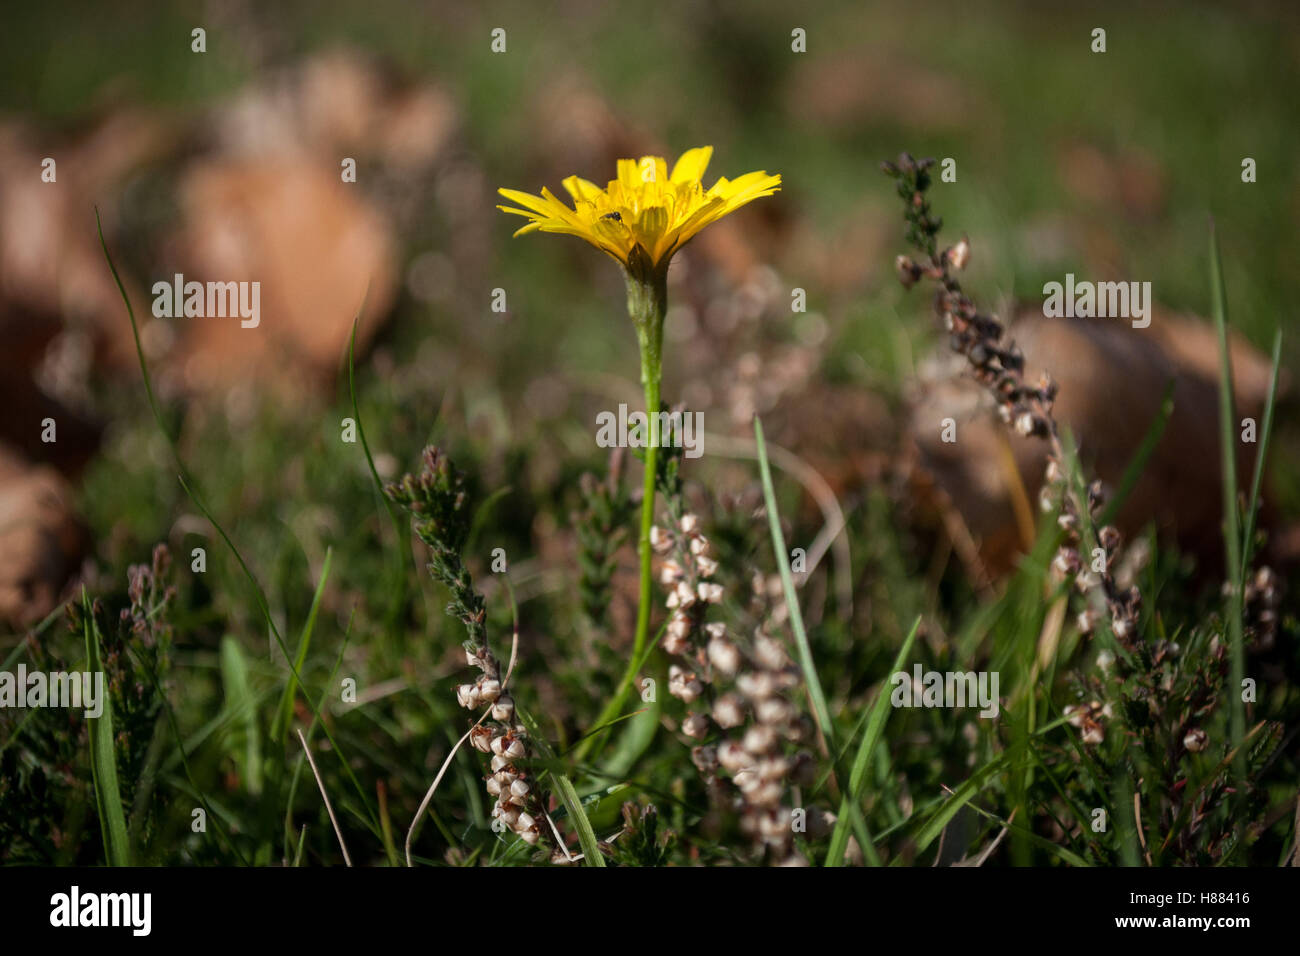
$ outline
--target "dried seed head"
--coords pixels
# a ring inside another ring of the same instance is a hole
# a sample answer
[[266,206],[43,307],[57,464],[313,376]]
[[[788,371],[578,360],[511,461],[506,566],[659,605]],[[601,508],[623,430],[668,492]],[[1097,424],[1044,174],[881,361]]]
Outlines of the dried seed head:
[[458,685],[457,692],[457,700],[460,706],[469,709],[474,709],[479,705],[480,697],[478,689],[475,685],[467,684]]
[[777,745],[777,736],[775,732],[770,726],[759,724],[749,728],[742,739],[742,744],[747,751],[756,754],[768,753]]
[[[759,780],[755,786],[751,787],[747,795],[750,802],[755,806],[767,808],[779,806],[781,798],[781,787],[777,782]],[[777,838],[784,839],[788,833],[788,825],[783,821],[778,821],[776,828],[763,833],[765,837],[770,840]],[[763,832],[763,824],[760,822],[760,832]]]
[[673,585],[682,578],[683,573],[680,565],[676,562],[672,560],[666,560],[661,567],[660,578],[661,585],[669,586]]
[[1105,500],[1105,485],[1098,479],[1090,483],[1087,490],[1088,498],[1088,506],[1090,513],[1095,513],[1097,509],[1103,505]]
[[692,513],[687,513],[682,516],[679,525],[681,532],[688,535],[695,533],[698,529],[699,523],[698,517]]
[[744,721],[744,704],[737,694],[727,693],[718,698],[714,704],[712,712],[714,721],[723,729],[730,729],[740,726]]
[[487,678],[482,678],[476,686],[479,698],[484,702],[495,702],[499,697],[501,693],[501,685],[499,680]]
[[508,761],[523,758],[528,754],[523,740],[511,731],[493,739],[491,747],[494,754]]
[[691,756],[692,761],[701,774],[708,776],[715,774],[719,765],[717,748],[713,746],[698,746],[692,749]]
[[682,724],[682,731],[688,736],[695,739],[701,739],[708,735],[709,729],[709,720],[706,716],[692,713],[686,717]]
[[693,672],[687,670],[677,665],[671,665],[669,671],[669,689],[670,693],[687,703],[694,701],[703,691],[703,685]]
[[513,718],[515,711],[515,705],[511,695],[503,693],[498,698],[491,708],[491,715],[493,719],[505,723],[510,722]]
[[1184,737],[1183,744],[1187,750],[1193,753],[1198,753],[1204,750],[1208,744],[1208,736],[1204,730],[1200,728],[1191,728]]
[[725,741],[717,748],[717,758],[722,767],[734,775],[754,763],[754,759],[741,744],[735,741]]
[[950,267],[958,271],[964,270],[969,260],[970,252],[970,246],[968,241],[964,236],[958,243],[946,251],[945,257]]
[[710,640],[707,650],[709,660],[713,667],[726,676],[733,676],[739,668],[741,661],[740,651],[734,643],[721,635]]
[[898,255],[895,261],[895,267],[900,282],[906,289],[910,289],[919,279],[921,275],[921,269],[908,257],[904,255]]
[[1112,552],[1120,546],[1122,536],[1118,529],[1113,526],[1107,525],[1098,531],[1099,545],[1109,553]]
[[688,636],[670,632],[665,634],[662,642],[662,646],[666,653],[676,656],[683,656],[689,654],[692,649]]
[[699,599],[703,602],[713,604],[719,603],[723,595],[723,589],[719,584],[708,582],[700,582],[698,586],[698,593]]
[[736,686],[744,696],[751,700],[760,700],[770,696],[775,693],[777,689],[775,676],[767,672],[743,672],[736,677]]
[[761,635],[755,638],[754,652],[757,662],[766,669],[775,671],[784,667],[788,661],[787,655],[781,642],[770,637]]
[[1068,577],[1074,574],[1079,568],[1079,557],[1077,551],[1068,547],[1061,547],[1058,551],[1053,561],[1053,569],[1063,577]]
[[780,697],[772,697],[765,700],[759,701],[755,706],[755,714],[760,723],[776,725],[783,724],[794,716],[794,708],[789,702]]
[[692,624],[690,618],[682,612],[678,611],[672,617],[667,626],[667,634],[683,638],[689,637],[692,629]]
[[1094,746],[1101,744],[1104,740],[1104,731],[1100,723],[1090,718],[1085,717],[1083,721],[1082,734],[1082,739],[1085,744]]
[[671,538],[664,529],[656,525],[651,527],[649,534],[649,541],[652,548],[657,552],[661,552],[671,547],[672,543]]

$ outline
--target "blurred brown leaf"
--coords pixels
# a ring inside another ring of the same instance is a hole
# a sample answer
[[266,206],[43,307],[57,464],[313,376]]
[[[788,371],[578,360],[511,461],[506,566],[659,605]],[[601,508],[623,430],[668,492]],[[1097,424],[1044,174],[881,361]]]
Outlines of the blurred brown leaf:
[[[1129,537],[1153,520],[1161,533],[1212,563],[1221,559],[1221,493],[1217,381],[1217,343],[1213,329],[1203,321],[1155,309],[1150,328],[1140,331],[1113,319],[1048,319],[1033,305],[1019,307],[1008,333],[1024,351],[1028,381],[1047,371],[1061,386],[1055,409],[1058,422],[1073,431],[1089,469],[1114,491],[1157,415],[1167,383],[1174,381],[1174,408],[1161,440],[1118,517],[1118,526]],[[1046,459],[1045,443],[1015,437],[995,416],[983,390],[966,375],[963,363],[940,359],[924,374],[909,409],[906,442],[920,488],[931,487],[954,504],[980,548],[980,555],[994,573],[1008,571],[1024,545],[1024,502],[1035,512]],[[1234,367],[1237,416],[1259,419],[1264,404],[1270,366],[1268,358],[1235,334],[1229,347]],[[957,421],[956,442],[941,441],[941,421],[949,416]],[[1249,474],[1254,446],[1239,447],[1239,474]]]
[[29,626],[49,614],[57,605],[67,582],[75,572],[87,547],[86,533],[74,513],[73,494],[69,485],[51,468],[32,465],[10,451],[0,447],[0,619],[22,627]]

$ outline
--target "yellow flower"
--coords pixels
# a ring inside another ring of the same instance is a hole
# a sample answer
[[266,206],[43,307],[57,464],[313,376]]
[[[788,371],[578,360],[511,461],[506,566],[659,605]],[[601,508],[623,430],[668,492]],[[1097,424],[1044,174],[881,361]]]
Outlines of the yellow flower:
[[669,175],[665,158],[648,156],[639,160],[619,159],[616,178],[604,189],[578,176],[571,176],[562,183],[575,202],[572,210],[544,187],[540,196],[502,187],[500,194],[523,207],[499,206],[505,212],[526,217],[531,221],[516,232],[516,236],[537,230],[577,236],[613,257],[632,273],[664,270],[673,254],[703,228],[757,198],[771,195],[779,189],[781,177],[757,170],[730,181],[723,176],[707,191],[701,181],[713,152],[711,145],[688,150],[678,159]]

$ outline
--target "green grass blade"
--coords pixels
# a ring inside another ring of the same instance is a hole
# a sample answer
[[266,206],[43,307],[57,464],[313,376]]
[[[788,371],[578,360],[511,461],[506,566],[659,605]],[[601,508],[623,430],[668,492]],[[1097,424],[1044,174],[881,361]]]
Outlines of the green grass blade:
[[[229,549],[252,586],[264,619],[277,645],[297,680],[302,684],[302,678],[275,623],[263,590],[232,540],[199,496],[195,494],[182,475],[180,481],[183,488]],[[343,770],[359,797],[361,804],[368,813],[373,830],[378,833],[380,829],[378,818],[370,804],[366,792],[359,782],[351,765],[327,724],[321,720],[321,726]],[[321,719],[320,711],[309,695],[303,695],[317,720]]]
[[1250,494],[1245,515],[1245,527],[1242,540],[1242,578],[1244,582],[1250,570],[1254,548],[1254,538],[1259,500],[1272,428],[1280,370],[1282,333],[1279,328],[1275,333],[1272,352],[1272,364],[1269,388],[1258,436],[1258,446]]
[[306,824],[302,826],[294,857],[293,867],[297,868],[301,866],[302,862],[304,846],[305,846]]
[[958,811],[979,793],[990,778],[1006,764],[1014,751],[1008,750],[987,763],[954,790],[949,797],[926,822],[917,835],[915,851],[918,856],[938,838]]
[[[838,866],[842,864],[848,840],[849,805],[861,806],[862,792],[870,759],[879,740],[891,710],[887,677],[870,709],[866,727],[850,772],[849,793],[843,799],[825,861],[825,866]],[[918,616],[894,661],[890,675],[902,670],[916,638],[921,620]]]
[[[107,861],[110,866],[128,866],[132,864],[127,828],[119,785],[114,742],[115,738],[111,700],[105,699],[100,717],[87,717],[93,785]],[[89,599],[83,587],[82,598],[83,625],[89,671],[92,675],[104,673],[100,657],[100,636]]]
[[[347,361],[348,369],[349,390],[354,419],[368,468],[378,493],[385,506],[399,540],[399,550],[407,527],[397,507],[384,492],[384,484],[378,473],[365,433],[359,409],[355,380],[354,352],[357,327],[364,309],[365,297],[354,320],[349,341]],[[404,555],[399,551],[398,560],[404,564]]]
[[978,814],[1024,839],[1048,853],[1057,856],[1064,862],[1076,867],[1088,868],[1092,865],[1085,859],[1072,851],[1037,834],[1028,829],[987,811],[971,802],[969,807]]
[[[836,751],[835,729],[816,669],[796,593],[780,520],[761,421],[755,415],[754,426],[760,471],[774,550],[800,662],[812,707],[829,756],[834,764]],[[856,801],[849,801],[847,807],[853,829],[865,856],[872,865],[879,865],[873,842]],[[848,779],[839,767],[835,766],[835,778],[843,792]]]
[[801,665],[816,719],[829,749],[834,750],[834,728],[813,659],[794,585],[774,491],[761,421],[757,416],[753,421],[764,496],[773,545]]
[[308,616],[302,631],[294,664],[278,707],[271,734],[272,739],[278,742],[282,741],[292,719],[293,704],[298,685],[297,675],[301,672],[306,660],[320,605],[329,575],[332,556],[332,548],[327,548],[321,573]]
[[[208,820],[213,823],[215,831],[241,865],[248,865],[248,861],[232,841],[219,815],[214,813],[212,803],[195,779],[188,759],[189,751],[179,729],[173,709],[157,676],[141,656],[127,644],[135,665],[146,674],[161,704],[176,747],[175,756],[170,762],[179,761],[194,796],[199,800]],[[219,722],[218,717],[212,725]]]
[[241,726],[240,736],[244,747],[244,754],[236,759],[237,765],[242,765],[245,784],[249,793],[255,796],[260,795],[262,787],[261,737],[257,722],[257,702],[250,688],[247,662],[241,647],[233,637],[227,635],[222,638],[219,650],[223,689],[228,707],[238,720]]
[[[1245,712],[1240,690],[1244,673],[1244,653],[1241,542],[1239,523],[1236,463],[1236,434],[1233,382],[1228,339],[1228,312],[1217,235],[1211,221],[1210,238],[1210,278],[1213,320],[1218,334],[1220,357],[1220,379],[1219,383],[1224,525],[1227,577],[1230,585],[1228,599],[1228,636],[1230,647],[1230,684],[1228,696],[1231,702],[1230,734],[1233,746],[1239,746],[1245,733]],[[1234,763],[1234,777],[1239,789],[1245,782],[1245,763],[1243,758]]]
[[185,467],[177,446],[165,423],[153,389],[133,307],[110,254],[103,233],[97,206],[95,212],[98,234],[102,250],[121,297],[126,307],[148,402],[156,422],[170,450],[175,464],[181,474],[193,484],[192,479]]
[[588,866],[602,867],[606,865],[605,859],[599,848],[598,842],[590,822],[582,806],[581,801],[573,784],[565,774],[553,773],[557,794],[565,807],[569,818],[576,829],[584,855],[584,863]]
[[1063,716],[1040,727],[985,764],[929,813],[916,815],[925,819],[916,838],[915,852],[919,855],[935,840],[960,809],[982,789],[986,782],[1005,765],[1017,757],[1037,739],[1045,736],[1068,722],[1068,718]]

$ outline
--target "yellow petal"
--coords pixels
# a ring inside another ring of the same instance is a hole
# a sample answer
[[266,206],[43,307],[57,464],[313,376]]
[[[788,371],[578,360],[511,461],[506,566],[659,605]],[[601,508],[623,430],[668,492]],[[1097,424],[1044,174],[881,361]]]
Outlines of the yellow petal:
[[539,231],[577,236],[626,265],[634,250],[641,246],[657,265],[666,265],[673,254],[703,228],[749,202],[780,190],[781,177],[761,171],[749,173],[731,181],[723,176],[706,192],[701,181],[713,156],[711,145],[686,150],[676,161],[670,174],[665,159],[655,156],[618,160],[616,177],[603,190],[594,183],[573,175],[562,181],[574,204],[572,208],[544,187],[539,195],[502,188],[499,192],[518,206],[498,206],[505,212],[531,220],[515,234]]
[[573,198],[577,201],[593,202],[597,196],[601,195],[603,191],[593,183],[575,175],[569,177],[563,181],[563,185]]
[[617,164],[617,182],[626,191],[633,192],[639,189],[642,181],[636,160],[630,159],[618,159]]
[[673,167],[670,179],[674,183],[682,183],[697,182],[702,179],[710,161],[713,151],[713,146],[704,146],[691,149],[682,154]]
[[558,211],[554,206],[558,205],[553,196],[548,197],[545,193],[542,197],[516,190],[502,188],[498,190],[500,194],[524,207],[544,216],[551,216],[556,215]]

